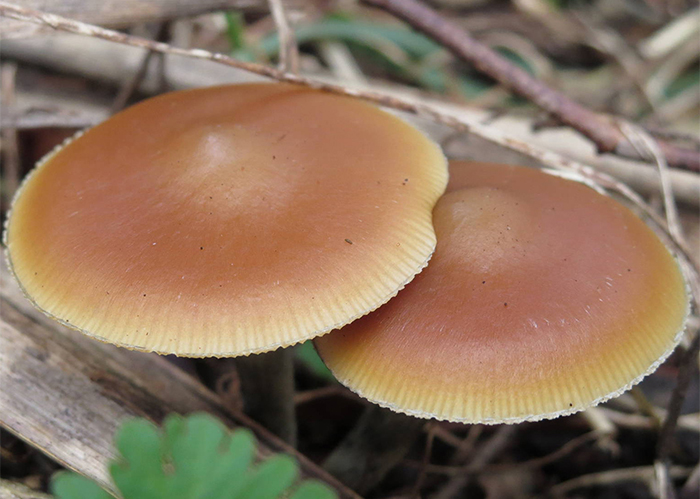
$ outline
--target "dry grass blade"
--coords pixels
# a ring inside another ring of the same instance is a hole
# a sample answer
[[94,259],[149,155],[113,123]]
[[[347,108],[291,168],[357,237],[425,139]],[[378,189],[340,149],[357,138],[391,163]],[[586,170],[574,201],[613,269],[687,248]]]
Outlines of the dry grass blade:
[[290,25],[286,12],[281,0],[269,0],[270,9],[276,26],[280,43],[280,68],[283,72],[297,74],[299,70],[299,53],[294,32]]
[[[2,132],[3,181],[2,192],[3,202],[6,202],[8,206],[11,199],[19,184],[20,178],[20,172],[17,130],[15,125],[3,127]],[[16,64],[12,63],[4,63],[0,69],[0,91],[2,99],[2,114],[8,114],[12,117],[16,116],[15,99],[15,83],[17,68]]]

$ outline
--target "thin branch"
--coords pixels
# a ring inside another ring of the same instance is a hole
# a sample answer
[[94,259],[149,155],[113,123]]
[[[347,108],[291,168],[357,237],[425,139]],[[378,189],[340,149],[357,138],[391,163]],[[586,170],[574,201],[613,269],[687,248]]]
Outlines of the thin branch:
[[[551,489],[551,494],[555,496],[564,496],[569,492],[577,489],[598,486],[612,485],[625,482],[642,482],[650,486],[654,479],[655,471],[653,466],[641,466],[643,467],[623,468],[580,476],[576,478],[558,484]],[[671,467],[669,474],[671,478],[682,478],[688,476],[692,470],[684,467]]]
[[[417,0],[363,0],[364,3],[380,8],[403,20],[419,31],[427,35],[447,48],[457,57],[471,64],[479,70],[493,78],[519,95],[528,99],[556,117],[563,123],[577,130],[594,142],[600,153],[614,153],[637,160],[643,159],[632,145],[626,139],[616,125],[557,91],[552,89],[490,48],[472,37],[458,25],[450,21]],[[676,166],[700,172],[700,153],[663,143],[659,145],[669,162]]]
[[[20,166],[17,129],[15,125],[2,128],[2,148],[4,187],[2,194],[8,206],[19,184],[20,178]],[[16,64],[8,62],[3,64],[0,70],[0,91],[2,98],[2,103],[3,111],[12,117],[16,117],[15,84],[17,68]]]
[[664,155],[659,146],[657,141],[641,128],[629,123],[622,123],[621,128],[639,154],[645,156],[656,164],[661,182],[661,190],[668,227],[672,235],[680,240],[684,240],[685,237],[682,230],[674,196],[670,181],[668,164]]
[[420,492],[424,484],[427,474],[427,470],[431,459],[434,440],[438,426],[437,421],[431,421],[426,425],[425,429],[427,433],[425,446],[423,454],[423,457],[418,477],[413,486],[409,497],[420,499],[421,497]]
[[680,365],[676,385],[672,392],[666,417],[660,431],[657,452],[657,460],[663,462],[667,462],[671,452],[674,441],[673,437],[685,398],[692,379],[693,372],[695,368],[694,364],[700,350],[700,335],[696,332],[690,346],[684,353],[680,361]]
[[[487,475],[494,474],[508,474],[520,470],[529,470],[543,467],[559,460],[567,456],[586,444],[597,439],[598,436],[595,431],[591,431],[570,440],[560,447],[550,453],[543,456],[515,463],[497,464],[487,465],[480,472]],[[437,474],[449,476],[453,476],[465,473],[465,466],[449,465],[439,465],[429,464],[425,467],[427,473]],[[423,465],[416,462],[409,462],[413,466],[418,467]]]
[[[162,58],[162,54],[150,50],[144,55],[137,71],[120,89],[114,101],[110,110],[112,114],[118,112],[124,108],[143,80],[146,75],[149,65],[154,55],[159,54]],[[160,23],[153,38],[158,41],[162,41],[167,32],[168,23]]]
[[508,446],[517,429],[517,426],[507,425],[502,425],[495,432],[479,449],[471,461],[450,478],[447,483],[438,490],[432,497],[432,499],[447,499],[458,496],[459,492],[463,490],[468,484],[472,476],[480,472]]
[[293,29],[289,26],[288,18],[281,0],[268,0],[273,19],[276,26],[280,44],[279,59],[279,65],[281,70],[286,73],[298,74],[299,70],[299,54],[296,39]]
[[[660,492],[663,497],[674,497],[674,491],[669,485],[668,474],[670,454],[675,430],[693,373],[695,360],[700,350],[700,335],[696,332],[690,345],[681,358],[677,382],[672,393],[667,414],[660,431],[657,449],[657,459],[655,463]],[[633,144],[640,149],[640,153],[651,155],[656,162],[661,180],[662,192],[669,231],[675,240],[687,245],[680,223],[673,194],[668,177],[668,165],[655,140],[643,130],[631,125],[626,125],[623,131],[627,130],[630,135],[638,138],[639,146],[634,139]],[[686,275],[692,275],[694,261],[689,254],[687,259],[681,259],[681,267]],[[691,280],[691,285],[695,285],[695,296],[698,300],[697,280]]]

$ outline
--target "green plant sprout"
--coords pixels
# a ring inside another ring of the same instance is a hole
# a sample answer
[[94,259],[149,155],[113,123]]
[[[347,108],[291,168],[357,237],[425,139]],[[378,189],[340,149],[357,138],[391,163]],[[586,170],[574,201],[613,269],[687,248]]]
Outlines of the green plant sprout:
[[[298,481],[298,465],[293,457],[282,454],[273,455],[254,465],[257,444],[252,433],[244,428],[231,432],[219,421],[209,414],[197,413],[188,416],[168,415],[160,429],[145,419],[135,419],[125,422],[117,432],[114,443],[121,456],[110,465],[110,474],[123,499],[307,499],[337,499],[336,493],[323,483],[313,480]],[[58,472],[52,480],[52,490],[57,499],[114,499],[112,495],[87,478],[72,472]]]

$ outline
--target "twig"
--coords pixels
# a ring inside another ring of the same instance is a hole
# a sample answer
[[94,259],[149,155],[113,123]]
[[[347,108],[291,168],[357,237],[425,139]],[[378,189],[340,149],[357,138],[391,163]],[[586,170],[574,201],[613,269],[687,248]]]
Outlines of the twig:
[[[124,108],[145,77],[150,63],[154,55],[159,53],[150,50],[144,55],[136,73],[122,86],[113,102],[111,109],[112,114],[116,113]],[[156,30],[155,40],[162,41],[167,31],[167,23],[161,23]]]
[[358,396],[343,386],[338,384],[327,386],[314,389],[296,392],[293,399],[296,406],[305,404],[322,398],[335,396],[342,397],[362,403],[364,403],[366,399],[362,399]]
[[619,445],[615,440],[617,433],[617,428],[613,422],[609,419],[604,411],[599,407],[590,407],[581,413],[581,415],[593,429],[597,437],[597,444],[600,448],[605,450],[614,455],[619,453]]
[[587,31],[589,44],[603,53],[616,62],[629,79],[638,92],[654,113],[658,110],[655,96],[650,94],[644,82],[644,62],[628,44],[618,31],[604,25],[599,19],[601,15],[597,13],[595,9],[588,9],[587,13],[573,11],[575,16]]
[[483,444],[470,463],[460,469],[433,497],[433,499],[449,499],[454,497],[458,497],[459,492],[466,486],[473,475],[483,470],[489,462],[496,458],[498,454],[502,452],[510,442],[512,437],[516,431],[517,426],[505,425],[498,428],[494,434]]
[[370,490],[379,483],[390,470],[405,457],[415,440],[420,436],[421,428],[426,424],[424,420],[398,413],[370,404],[353,428],[327,458],[323,465],[324,469],[350,487],[363,494]]
[[684,353],[680,361],[679,371],[676,385],[673,390],[666,417],[660,431],[657,452],[657,460],[664,462],[668,460],[674,440],[673,437],[681,411],[692,377],[693,372],[695,368],[694,363],[697,358],[700,351],[700,335],[696,333],[689,347]]
[[686,482],[680,492],[680,499],[695,499],[697,496],[698,490],[700,490],[700,463],[695,468]]
[[299,54],[296,40],[294,32],[290,26],[288,20],[284,7],[281,0],[268,0],[273,19],[276,26],[280,43],[279,60],[279,65],[281,70],[286,73],[298,74],[299,70]]
[[[487,46],[474,39],[459,26],[443,17],[430,8],[416,0],[362,0],[367,4],[380,8],[405,21],[419,31],[429,36],[447,48],[460,59],[472,64],[480,71],[490,76],[516,93],[528,99],[555,116],[563,123],[577,130],[595,143],[600,153],[613,152],[621,156],[637,159],[642,159],[616,126],[595,113],[577,103],[558,91],[552,89]],[[660,145],[668,161],[676,166],[700,172],[700,154],[664,143]]]
[[[557,461],[570,454],[587,443],[595,440],[598,436],[594,430],[574,438],[569,441],[554,451],[544,456],[516,463],[500,464],[495,464],[486,466],[480,471],[484,474],[507,474],[517,470],[525,470],[539,468]],[[465,472],[464,466],[447,465],[428,465],[425,470],[430,473],[452,476]],[[423,466],[413,461],[412,465],[419,466]]]
[[638,385],[632,388],[629,392],[636,403],[639,410],[650,419],[654,427],[660,428],[661,424],[661,419],[654,406],[647,398]]
[[458,449],[463,442],[464,441],[447,429],[443,428],[443,427],[439,425],[434,429],[435,436],[439,439],[444,443],[450,446]]
[[351,53],[347,46],[342,43],[333,41],[325,41],[320,44],[320,52],[322,58],[336,78],[340,81],[352,82],[362,85],[367,85],[367,80]]
[[662,139],[670,141],[685,142],[696,149],[700,149],[700,137],[694,134],[675,130],[672,130],[650,124],[645,124],[644,129],[653,136]]
[[[658,428],[652,419],[638,414],[629,414],[606,408],[601,408],[602,411],[605,411],[608,418],[620,427],[637,430],[643,430],[656,431]],[[678,420],[677,428],[687,431],[700,433],[700,415],[696,414],[682,415]]]
[[438,423],[434,421],[432,421],[427,424],[425,429],[427,433],[425,446],[419,474],[417,479],[412,488],[412,492],[410,493],[410,497],[419,499],[421,498],[420,491],[427,475],[427,469],[430,463],[430,459],[432,454],[432,449]]
[[[20,172],[17,130],[15,126],[11,125],[3,128],[2,133],[2,147],[4,188],[2,193],[5,197],[8,206],[19,184],[20,176]],[[2,112],[14,117],[16,115],[15,100],[15,84],[17,68],[16,64],[12,63],[4,63],[0,69],[0,91],[2,95],[2,104],[3,108]]]
[[659,499],[675,499],[676,495],[670,475],[670,466],[668,462],[658,460],[654,462],[654,470],[656,490],[655,491]]
[[665,25],[649,37],[639,42],[638,47],[639,51],[645,58],[654,59],[662,57],[668,54],[676,48],[681,43],[693,35],[698,33],[700,24],[700,8],[696,8],[690,10],[680,17]]
[[507,471],[517,469],[530,469],[539,468],[552,463],[570,454],[590,441],[596,440],[599,436],[595,431],[591,431],[570,440],[556,450],[544,456],[514,464],[502,465],[492,465],[487,467],[484,471],[488,473]]
[[[610,485],[623,482],[636,481],[640,481],[649,484],[653,483],[655,470],[653,466],[638,467],[617,469],[608,471],[580,476],[576,478],[558,484],[551,489],[551,494],[555,496],[563,496],[568,492],[581,488]],[[685,467],[670,467],[670,478],[680,478],[688,476],[692,471]]]
[[[660,431],[655,464],[656,474],[660,494],[663,499],[673,499],[675,495],[669,479],[669,457],[676,425],[691,381],[694,364],[700,350],[700,335],[696,333],[689,347],[681,358],[677,382],[672,393],[666,417]],[[679,242],[686,244],[685,237],[682,230],[668,176],[668,166],[665,159],[656,142],[651,136],[639,128],[627,125],[622,131],[626,130],[640,139],[640,147],[633,141],[634,146],[640,148],[640,152],[649,154],[655,159],[661,180],[662,192],[668,225],[670,234]],[[692,276],[694,262],[688,254],[687,258],[680,261],[684,274]],[[696,280],[691,279],[691,286],[695,286],[694,291],[696,302],[699,298]]]
[[667,161],[659,147],[657,141],[641,128],[626,122],[621,124],[621,129],[628,137],[633,146],[638,150],[641,155],[645,155],[656,163],[661,183],[661,192],[663,200],[667,223],[671,234],[676,238],[685,242],[685,238],[683,234],[677,209],[674,195],[669,178],[669,169]]
[[483,432],[485,426],[481,425],[472,425],[469,430],[465,439],[461,441],[459,445],[450,459],[450,463],[456,465],[461,465],[468,459],[474,449],[476,443]]

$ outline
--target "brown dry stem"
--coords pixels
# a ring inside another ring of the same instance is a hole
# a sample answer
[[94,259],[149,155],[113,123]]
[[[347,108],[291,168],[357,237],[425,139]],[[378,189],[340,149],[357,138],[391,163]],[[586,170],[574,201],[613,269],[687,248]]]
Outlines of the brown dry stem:
[[[551,88],[522,69],[514,65],[489,47],[476,40],[460,27],[417,0],[363,0],[364,3],[383,9],[401,19],[447,48],[457,57],[469,63],[519,95],[526,98],[551,114],[564,124],[576,129],[595,143],[600,153],[608,153],[613,152],[621,156],[636,159],[644,159],[625,137],[616,125],[557,91]],[[695,171],[700,171],[700,154],[695,151],[679,148],[666,143],[659,144],[670,165]]]

